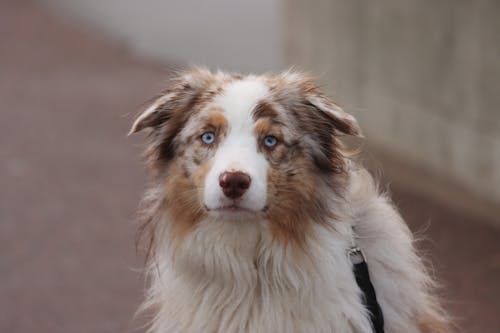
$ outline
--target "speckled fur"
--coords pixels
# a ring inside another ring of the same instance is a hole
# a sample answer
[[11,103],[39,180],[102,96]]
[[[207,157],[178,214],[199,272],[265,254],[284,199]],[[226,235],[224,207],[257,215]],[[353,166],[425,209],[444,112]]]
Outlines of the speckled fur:
[[[147,263],[148,291],[142,310],[154,313],[149,332],[303,332],[370,333],[372,329],[346,253],[353,241],[362,249],[368,261],[370,272],[385,318],[386,333],[448,332],[448,321],[435,296],[435,285],[416,252],[412,235],[388,197],[379,191],[370,174],[346,155],[339,140],[341,135],[361,135],[356,120],[324,96],[309,77],[297,73],[287,72],[279,75],[245,76],[195,69],[183,74],[139,116],[130,132],[150,128],[150,144],[147,150],[148,164],[153,173],[153,185],[144,198],[141,214],[143,224],[141,230],[150,249]],[[232,120],[221,105],[215,105],[231,83],[252,79],[264,87],[248,116],[248,123],[257,143],[254,154],[266,157],[266,206],[252,214],[232,215],[230,219],[222,215],[212,214],[204,203],[203,193],[219,150],[230,136]],[[208,148],[199,143],[199,134],[208,127],[217,133],[217,142]],[[271,150],[259,144],[268,132],[279,138],[280,144]]]

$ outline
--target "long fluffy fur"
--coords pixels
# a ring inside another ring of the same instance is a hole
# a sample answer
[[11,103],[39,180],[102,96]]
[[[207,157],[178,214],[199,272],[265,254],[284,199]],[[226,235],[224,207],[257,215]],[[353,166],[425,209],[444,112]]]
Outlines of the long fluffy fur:
[[[175,197],[190,196],[196,189],[168,183],[168,179],[180,169],[175,167],[175,162],[160,164],[156,161],[161,134],[153,132],[153,143],[150,152],[150,163],[157,171],[153,185],[144,198],[141,216],[151,244],[151,252],[146,270],[148,281],[148,293],[141,310],[152,312],[154,316],[149,331],[157,333],[178,332],[307,332],[368,333],[372,331],[370,320],[352,272],[352,266],[345,252],[354,243],[360,247],[367,259],[373,284],[385,318],[385,333],[449,332],[448,320],[435,295],[435,284],[415,250],[413,236],[387,196],[379,191],[370,174],[345,155],[338,143],[334,145],[336,154],[328,158],[341,160],[341,172],[333,172],[336,182],[326,180],[317,184],[314,191],[322,204],[321,215],[306,212],[300,215],[308,229],[300,229],[303,237],[300,241],[289,240],[284,242],[272,232],[273,225],[263,217],[257,221],[243,218],[230,221],[217,219],[201,213],[201,207],[184,202],[182,209],[200,223],[185,226],[180,234],[177,221],[185,216],[171,209],[168,185],[176,187]],[[238,78],[217,75],[196,71],[189,76],[203,76],[205,86],[210,79],[219,82],[224,78],[225,82]],[[160,124],[156,131],[163,131]]]

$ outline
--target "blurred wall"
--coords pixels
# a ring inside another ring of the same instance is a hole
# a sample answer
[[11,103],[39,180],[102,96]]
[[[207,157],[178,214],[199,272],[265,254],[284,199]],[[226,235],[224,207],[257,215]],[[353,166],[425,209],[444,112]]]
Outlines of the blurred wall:
[[364,1],[318,0],[313,3],[298,0],[288,0],[288,17],[287,52],[290,64],[297,64],[318,74],[341,104],[358,118],[369,142],[373,142],[385,149],[447,177],[455,179],[480,196],[500,202],[500,1],[491,0],[465,1],[397,0]]
[[205,65],[228,70],[245,71],[263,71],[275,69],[282,64],[283,39],[282,34],[283,20],[281,0],[255,0],[249,1],[215,0],[205,1],[199,0],[41,0],[50,4],[63,15],[68,16],[70,20],[76,19],[112,37],[119,39],[140,55],[160,62]]
[[139,55],[167,64],[197,64],[237,71],[256,71],[277,70],[287,64],[316,73],[340,104],[359,119],[369,142],[408,160],[457,181],[479,195],[500,203],[500,38],[500,2],[493,0],[464,1],[446,0],[381,0],[377,1],[357,0],[346,1],[336,0],[255,0],[249,1],[215,0],[206,1],[196,0],[40,0],[49,4],[69,20],[74,20],[121,41]]

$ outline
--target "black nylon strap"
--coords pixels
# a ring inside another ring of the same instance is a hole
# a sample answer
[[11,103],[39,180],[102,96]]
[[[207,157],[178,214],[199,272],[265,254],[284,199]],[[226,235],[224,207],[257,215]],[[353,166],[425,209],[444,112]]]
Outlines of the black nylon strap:
[[371,282],[369,274],[368,267],[365,260],[363,258],[362,262],[356,263],[353,264],[353,269],[356,281],[358,285],[363,293],[363,300],[369,312],[372,325],[375,333],[384,333],[384,320],[382,311],[380,306],[377,300],[375,290]]

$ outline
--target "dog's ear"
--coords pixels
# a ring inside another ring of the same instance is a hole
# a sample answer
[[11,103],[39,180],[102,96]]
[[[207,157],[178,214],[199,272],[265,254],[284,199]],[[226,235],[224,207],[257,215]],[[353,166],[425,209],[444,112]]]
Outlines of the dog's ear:
[[336,104],[315,89],[316,90],[306,93],[306,100],[310,104],[324,115],[332,122],[334,128],[337,133],[350,135],[354,136],[363,137],[360,127],[355,117],[345,111]]
[[274,86],[275,93],[280,101],[290,109],[307,109],[308,113],[311,117],[316,116],[314,122],[318,125],[329,127],[336,134],[344,134],[356,136],[362,136],[360,128],[356,119],[351,115],[344,111],[322,93],[310,75],[290,70],[278,76]]
[[200,68],[194,68],[183,73],[177,77],[171,80],[170,88],[162,93],[151,101],[148,107],[137,117],[132,126],[129,135],[140,131],[146,128],[159,128],[171,119],[177,115],[181,118],[185,118],[186,114],[202,97],[203,93],[207,94],[207,88],[214,81],[214,76],[209,70]]
[[156,98],[135,120],[129,132],[129,135],[140,131],[146,128],[152,128],[157,127],[161,125],[167,121],[171,115],[170,112],[172,108],[172,103],[178,96],[178,92],[168,91]]
[[297,127],[305,139],[303,143],[309,146],[312,158],[320,170],[330,172],[343,172],[344,159],[338,148],[339,143],[335,137],[341,135],[362,136],[360,128],[355,118],[343,110],[323,94],[310,76],[306,74],[292,71],[287,71],[278,76],[272,82],[271,91],[275,100],[285,108],[295,119]]

